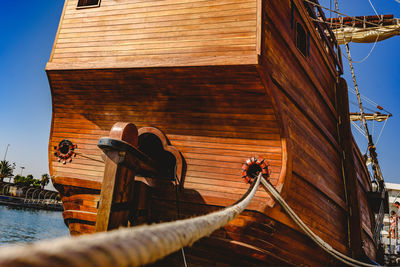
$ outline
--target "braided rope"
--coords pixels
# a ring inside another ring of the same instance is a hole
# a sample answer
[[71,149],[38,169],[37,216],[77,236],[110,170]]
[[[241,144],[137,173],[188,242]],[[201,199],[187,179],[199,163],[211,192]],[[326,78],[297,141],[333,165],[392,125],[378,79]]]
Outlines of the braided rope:
[[112,231],[71,238],[61,238],[53,240],[40,242],[25,246],[16,246],[0,248],[0,266],[16,267],[25,266],[64,266],[104,267],[109,266],[139,266],[152,263],[178,250],[183,247],[192,245],[193,243],[225,225],[245,209],[255,195],[260,182],[261,173],[243,197],[233,205],[222,210],[205,215],[188,219],[165,223],[141,226],[133,228],[124,228]]

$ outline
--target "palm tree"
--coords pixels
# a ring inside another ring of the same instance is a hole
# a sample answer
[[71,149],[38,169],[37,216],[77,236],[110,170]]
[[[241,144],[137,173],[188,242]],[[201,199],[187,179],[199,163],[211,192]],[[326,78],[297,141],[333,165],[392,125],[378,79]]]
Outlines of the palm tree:
[[45,186],[49,183],[50,179],[50,178],[49,174],[43,174],[41,177],[41,179],[40,184],[42,189],[44,189]]
[[15,163],[11,164],[8,161],[4,160],[2,161],[0,161],[0,181],[3,181],[4,178],[11,178],[13,175],[13,171],[15,168]]

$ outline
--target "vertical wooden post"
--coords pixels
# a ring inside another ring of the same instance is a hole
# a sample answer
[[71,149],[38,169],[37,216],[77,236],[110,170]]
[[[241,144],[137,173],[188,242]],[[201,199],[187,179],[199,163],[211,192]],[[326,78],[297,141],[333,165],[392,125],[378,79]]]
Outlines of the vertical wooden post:
[[337,87],[337,93],[336,91],[337,98],[338,112],[340,124],[338,128],[340,140],[340,144],[343,151],[343,175],[345,190],[349,212],[348,214],[349,218],[349,243],[353,258],[360,259],[363,255],[361,232],[362,228],[358,195],[358,185],[357,176],[354,168],[353,147],[353,141],[350,124],[349,106],[347,84],[344,79],[340,78]]
[[[107,156],[106,160],[103,180],[99,205],[96,222],[95,231],[98,232],[105,231],[117,228],[121,226],[127,226],[131,206],[132,207],[134,199],[134,185],[135,171],[122,164],[126,156],[126,152],[120,151],[110,151]],[[110,138],[121,140],[128,143],[134,147],[138,147],[138,132],[136,126],[130,123],[117,122],[112,128],[110,132]]]

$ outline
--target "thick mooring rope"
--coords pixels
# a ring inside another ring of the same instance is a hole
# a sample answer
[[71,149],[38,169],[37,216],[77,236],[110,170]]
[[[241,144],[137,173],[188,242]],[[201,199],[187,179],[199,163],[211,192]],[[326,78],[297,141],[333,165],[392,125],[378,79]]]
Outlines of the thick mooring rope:
[[336,250],[330,245],[318,236],[306,225],[281,196],[277,190],[268,181],[261,177],[261,183],[267,190],[277,201],[288,214],[292,219],[305,233],[308,236],[319,246],[328,253],[340,261],[349,266],[358,267],[362,266],[369,267],[374,267],[378,264],[370,264],[359,261],[352,258]]
[[222,210],[198,217],[166,223],[119,229],[113,231],[71,238],[62,238],[49,241],[43,241],[31,245],[0,248],[0,266],[16,267],[29,266],[63,266],[91,266],[95,267],[102,266],[139,266],[152,263],[184,247],[189,246],[201,238],[209,235],[214,231],[222,227],[232,220],[246,208],[254,196],[260,183],[261,173],[243,197],[233,205]]

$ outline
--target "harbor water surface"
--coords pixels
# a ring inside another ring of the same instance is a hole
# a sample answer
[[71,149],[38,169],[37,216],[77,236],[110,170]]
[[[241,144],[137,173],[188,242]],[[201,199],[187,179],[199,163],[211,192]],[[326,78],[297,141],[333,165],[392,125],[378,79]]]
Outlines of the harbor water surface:
[[15,244],[34,242],[40,240],[51,239],[63,236],[68,236],[69,232],[63,221],[62,212],[29,209],[25,208],[14,208],[0,205],[0,246]]

